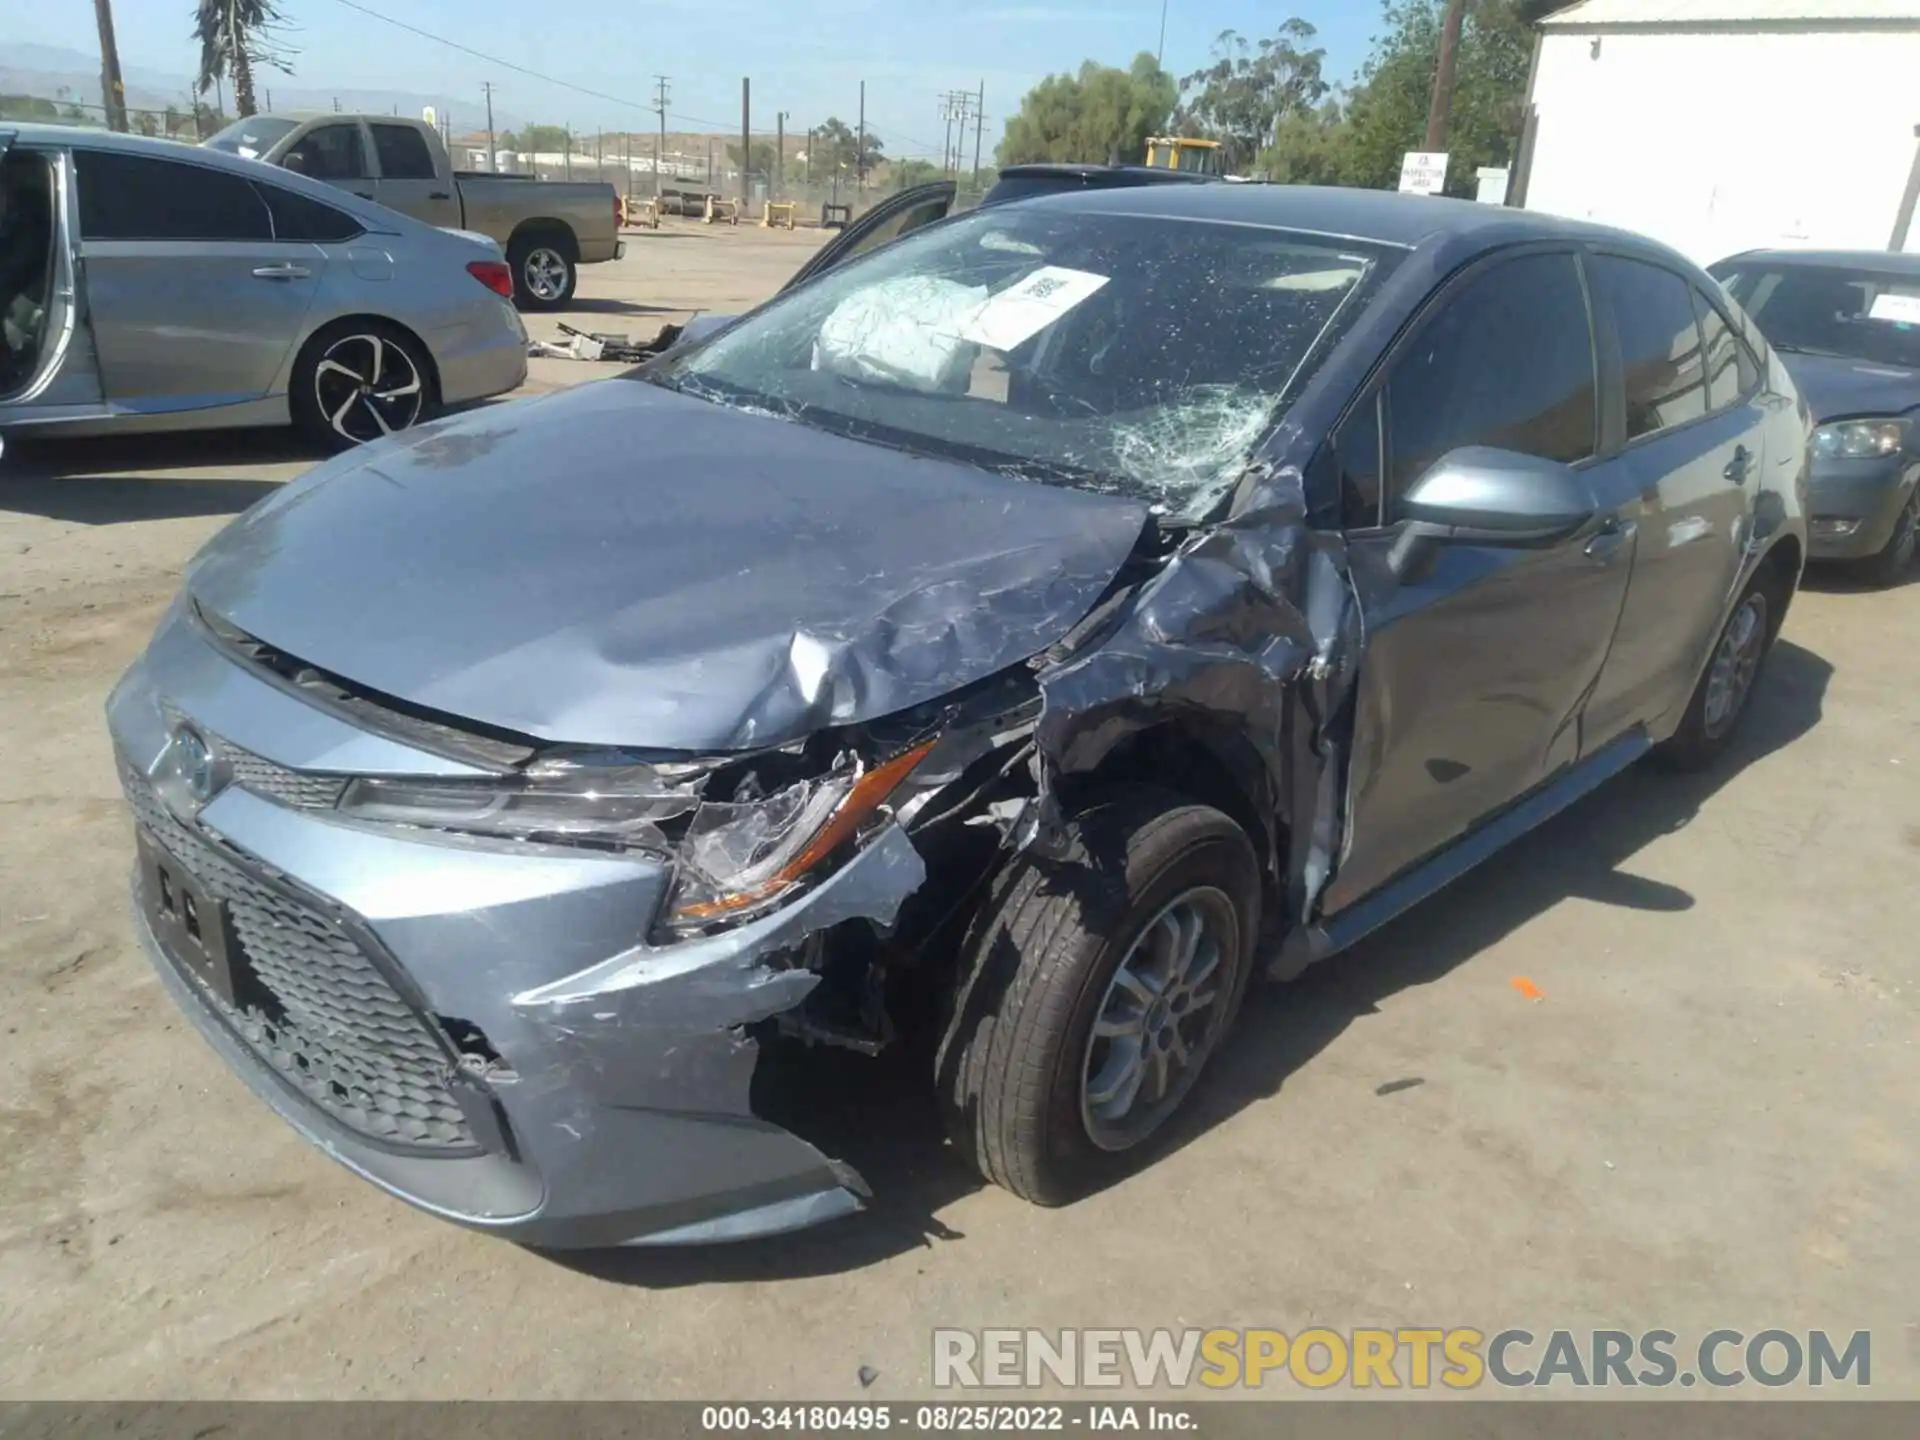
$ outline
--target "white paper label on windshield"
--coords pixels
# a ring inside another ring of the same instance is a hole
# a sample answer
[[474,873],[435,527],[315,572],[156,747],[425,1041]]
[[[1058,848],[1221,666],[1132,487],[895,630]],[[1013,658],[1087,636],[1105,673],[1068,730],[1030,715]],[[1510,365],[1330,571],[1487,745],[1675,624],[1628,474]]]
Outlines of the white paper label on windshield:
[[1043,266],[1015,285],[991,297],[961,331],[962,338],[992,349],[1007,351],[1017,347],[1109,283],[1107,276],[1055,266]]
[[1902,294],[1887,292],[1875,297],[1870,305],[1869,317],[1876,320],[1908,324],[1920,324],[1920,295]]

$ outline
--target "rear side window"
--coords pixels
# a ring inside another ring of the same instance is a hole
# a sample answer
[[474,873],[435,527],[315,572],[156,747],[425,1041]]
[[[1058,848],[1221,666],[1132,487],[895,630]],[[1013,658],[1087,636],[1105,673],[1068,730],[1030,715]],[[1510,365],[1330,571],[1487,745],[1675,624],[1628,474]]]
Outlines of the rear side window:
[[78,180],[82,237],[89,240],[270,241],[272,233],[267,207],[247,179],[203,166],[140,155],[78,149],[73,153]]
[[1397,500],[1420,475],[1448,452],[1464,446],[1490,446],[1572,464],[1595,454],[1597,385],[1592,330],[1577,263],[1570,253],[1517,258],[1486,269],[1455,293],[1394,364],[1386,391],[1391,495]]
[[300,241],[320,243],[336,243],[352,239],[362,233],[364,228],[358,220],[344,212],[300,194],[271,185],[255,184],[271,214],[275,239],[282,241]]
[[370,126],[382,179],[434,179],[435,171],[432,155],[423,135],[417,130],[409,126],[372,122]]
[[1689,422],[1707,413],[1707,392],[1700,331],[1686,280],[1660,266],[1604,254],[1590,261],[1610,302],[1620,345],[1626,405],[1626,433],[1629,440]]

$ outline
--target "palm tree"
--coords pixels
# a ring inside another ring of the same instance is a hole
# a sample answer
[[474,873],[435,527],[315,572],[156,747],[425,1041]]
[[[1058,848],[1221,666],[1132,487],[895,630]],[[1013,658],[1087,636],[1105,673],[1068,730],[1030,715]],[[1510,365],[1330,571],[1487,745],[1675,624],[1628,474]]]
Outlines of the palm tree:
[[204,95],[222,76],[231,75],[237,114],[243,117],[257,114],[253,70],[257,62],[290,72],[282,51],[272,36],[282,17],[272,0],[197,0],[194,30],[201,47],[198,91]]

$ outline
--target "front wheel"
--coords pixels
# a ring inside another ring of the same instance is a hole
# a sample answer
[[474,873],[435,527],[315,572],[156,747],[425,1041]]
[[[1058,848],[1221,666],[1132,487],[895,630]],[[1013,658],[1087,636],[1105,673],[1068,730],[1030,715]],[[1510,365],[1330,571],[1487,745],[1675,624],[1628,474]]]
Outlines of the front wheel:
[[290,406],[295,427],[311,440],[331,450],[341,450],[414,427],[430,417],[437,405],[432,366],[424,348],[414,336],[384,321],[345,321],[316,333],[295,362],[291,383]]
[[986,1178],[1037,1204],[1064,1204],[1130,1166],[1182,1105],[1237,1013],[1249,974],[1261,900],[1257,861],[1245,832],[1220,811],[1147,787],[1128,787],[1073,818],[1070,851],[1063,861],[1017,860],[982,910],[968,941],[960,993],[938,1057],[940,1089],[954,1141]]
[[1726,748],[1746,710],[1764,662],[1771,648],[1779,618],[1764,576],[1753,577],[1719,634],[1705,673],[1700,678],[1678,730],[1656,753],[1671,768],[1686,770],[1701,768],[1714,760]]

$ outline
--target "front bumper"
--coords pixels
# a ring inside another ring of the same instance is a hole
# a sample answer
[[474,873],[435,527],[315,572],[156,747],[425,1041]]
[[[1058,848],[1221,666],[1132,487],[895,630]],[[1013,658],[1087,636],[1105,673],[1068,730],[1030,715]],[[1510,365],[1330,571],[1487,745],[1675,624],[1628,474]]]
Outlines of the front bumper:
[[1824,560],[1862,559],[1876,554],[1888,544],[1901,511],[1920,476],[1920,461],[1905,453],[1867,459],[1816,459],[1809,477],[1809,558]]
[[[231,1069],[314,1145],[378,1186],[440,1217],[536,1246],[571,1247],[723,1240],[784,1231],[857,1210],[866,1186],[851,1169],[751,1113],[746,1099],[758,1052],[743,1028],[795,1006],[817,978],[787,963],[808,935],[855,918],[886,923],[925,873],[904,832],[888,830],[832,878],[783,910],[727,933],[660,947],[634,941],[647,933],[670,878],[661,864],[641,858],[395,832],[347,822],[300,799],[315,774],[455,773],[460,764],[353,726],[227,657],[177,608],[108,701],[109,722],[131,800],[169,856],[231,911],[261,985],[259,1006],[243,1013],[205,984],[149,922],[136,884],[135,926],[168,990]],[[182,721],[246,761],[196,815],[184,821],[150,786]]]

